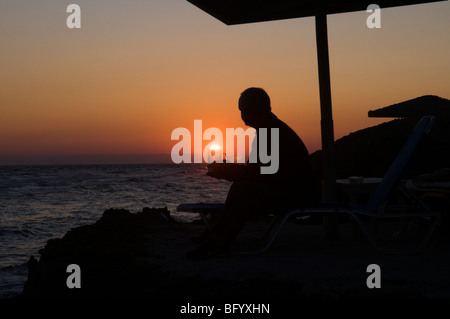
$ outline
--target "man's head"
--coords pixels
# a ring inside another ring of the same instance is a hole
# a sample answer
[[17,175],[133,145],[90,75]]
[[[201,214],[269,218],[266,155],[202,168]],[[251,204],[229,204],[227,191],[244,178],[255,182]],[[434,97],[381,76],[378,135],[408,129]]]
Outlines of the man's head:
[[260,88],[256,88],[252,87],[247,89],[241,93],[239,100],[239,109],[241,112],[241,117],[245,124],[252,127],[257,128],[261,125],[266,116],[271,113],[271,106],[270,99],[268,95],[264,90]]

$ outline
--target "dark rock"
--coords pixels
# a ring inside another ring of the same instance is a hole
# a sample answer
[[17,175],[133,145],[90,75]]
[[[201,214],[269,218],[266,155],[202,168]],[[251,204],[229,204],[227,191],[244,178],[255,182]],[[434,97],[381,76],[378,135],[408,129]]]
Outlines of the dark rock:
[[[336,168],[336,178],[346,178],[350,176],[383,177],[417,123],[419,119],[413,118],[397,119],[355,132],[336,140],[335,144]],[[450,164],[450,130],[450,117],[440,116],[437,120],[428,137],[424,139],[408,166],[403,178],[411,178],[418,175],[431,173],[444,168],[448,168]],[[322,177],[323,166],[322,151],[317,151],[310,155],[318,176]]]
[[[157,267],[147,264],[143,265],[139,263],[139,258],[146,256],[143,237],[149,230],[149,226],[166,225],[174,222],[166,208],[145,208],[142,212],[135,214],[123,209],[112,209],[105,211],[100,219],[94,224],[75,228],[66,233],[63,238],[50,239],[43,249],[39,251],[41,257],[38,262],[33,255],[28,262],[29,275],[24,287],[23,298],[103,298],[110,298],[118,295],[135,296],[141,292],[144,286],[139,283],[144,283],[151,278],[158,275]],[[69,289],[66,284],[66,280],[69,275],[66,267],[71,264],[78,264],[82,270],[83,287],[79,289]]]
[[[158,255],[158,249],[165,245],[164,238],[169,239],[181,229],[185,230],[195,225],[175,223],[166,209],[145,208],[142,212],[134,214],[122,209],[108,209],[95,224],[74,228],[61,238],[49,240],[44,248],[39,251],[41,257],[38,262],[33,255],[28,262],[29,274],[21,299],[128,299],[167,300],[181,300],[187,297],[195,299],[213,296],[217,299],[238,298],[277,298],[284,293],[294,296],[300,293],[301,287],[299,283],[275,280],[266,274],[253,273],[242,278],[237,282],[231,279],[213,278],[205,280],[196,275],[172,273],[163,267],[164,263],[158,263],[157,260],[164,260],[173,247],[167,243],[167,249],[162,256]],[[70,274],[66,271],[69,264],[78,264],[81,269],[81,289],[69,289],[65,283]],[[152,241],[147,238],[152,235],[161,236],[159,247],[153,247]],[[186,240],[186,249],[191,243]],[[167,233],[173,234],[166,238]]]

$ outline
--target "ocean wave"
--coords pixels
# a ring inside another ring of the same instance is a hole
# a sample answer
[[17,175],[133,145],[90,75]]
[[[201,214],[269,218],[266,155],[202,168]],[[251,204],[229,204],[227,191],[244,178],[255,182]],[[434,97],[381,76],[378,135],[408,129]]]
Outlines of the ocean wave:
[[205,201],[205,199],[218,202],[225,200],[230,183],[207,177],[205,166],[184,164],[185,165],[164,164],[166,165],[112,165],[43,167],[20,167],[10,168],[0,167],[0,240],[0,267],[17,264],[28,260],[31,254],[43,247],[48,239],[62,236],[72,228],[96,222],[105,210],[111,208],[123,208],[134,212],[141,211],[143,207],[167,207],[175,218],[190,220],[196,216],[175,211],[180,203]]

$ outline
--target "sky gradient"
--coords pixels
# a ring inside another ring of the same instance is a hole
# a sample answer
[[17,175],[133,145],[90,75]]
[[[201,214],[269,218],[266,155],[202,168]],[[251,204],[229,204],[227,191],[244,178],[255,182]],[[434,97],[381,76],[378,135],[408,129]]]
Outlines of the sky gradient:
[[[203,128],[246,128],[240,118],[237,103],[240,93],[249,86],[263,87],[271,97],[273,112],[298,133],[311,153],[321,148],[319,94],[314,17],[232,26],[227,26],[186,1],[178,0],[78,0],[74,1],[36,0],[2,0],[0,4],[1,73],[0,82],[0,164],[51,161],[86,163],[161,161],[161,156],[142,157],[147,154],[169,154],[176,141],[171,141],[171,132],[178,127],[194,128],[194,120],[203,120]],[[355,131],[390,120],[367,118],[368,111],[428,94],[450,98],[450,3],[447,1],[381,10],[381,29],[370,29],[365,25],[369,13],[364,11],[328,16],[328,29],[334,126],[336,139]],[[71,2],[81,6],[81,29],[68,29],[66,8]]]

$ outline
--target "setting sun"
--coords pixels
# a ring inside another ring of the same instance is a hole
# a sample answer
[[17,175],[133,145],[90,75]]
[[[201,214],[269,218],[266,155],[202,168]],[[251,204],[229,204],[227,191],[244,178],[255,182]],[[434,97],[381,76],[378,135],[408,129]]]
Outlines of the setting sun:
[[217,152],[218,151],[221,149],[219,145],[215,144],[214,144],[210,146],[210,150],[213,151]]
[[[310,153],[321,150],[320,105],[314,23],[314,18],[289,19],[285,21],[226,26],[186,1],[138,1],[135,6],[125,7],[121,2],[80,0],[76,3],[81,9],[81,29],[69,29],[66,25],[67,3],[44,0],[35,2],[2,0],[2,69],[0,102],[2,109],[2,121],[0,127],[0,164],[99,163],[172,163],[170,155],[173,144],[171,133],[176,127],[190,128],[194,120],[202,120],[204,128],[218,128],[225,134],[227,128],[244,128],[237,105],[239,94],[245,89],[253,86],[265,88],[271,99],[273,112],[301,137]],[[383,123],[384,118],[368,118],[368,111],[429,94],[449,98],[448,54],[450,47],[448,39],[448,2],[383,9],[381,29],[369,29],[366,24],[367,11],[330,15],[328,21],[332,99],[335,141],[355,131]],[[230,159],[236,158],[224,143],[205,138],[192,153],[201,158],[208,142],[219,145],[220,149],[207,147],[206,152],[225,152]],[[30,10],[22,10],[26,2]]]

